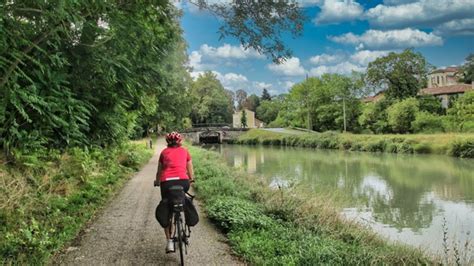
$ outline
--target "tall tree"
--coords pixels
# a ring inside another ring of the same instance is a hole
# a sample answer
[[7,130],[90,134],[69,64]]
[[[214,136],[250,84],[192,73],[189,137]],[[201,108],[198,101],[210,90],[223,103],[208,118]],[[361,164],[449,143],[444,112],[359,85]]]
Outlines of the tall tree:
[[396,99],[402,99],[416,96],[419,90],[425,86],[426,86],[426,77],[429,71],[429,67],[424,58],[419,52],[415,52],[410,49],[408,49],[400,53],[390,52],[387,56],[381,57],[368,64],[366,79],[367,85],[376,91],[385,90],[385,94],[387,98]]
[[242,109],[241,114],[241,127],[243,128],[247,128],[247,117],[245,109]]
[[0,143],[7,152],[13,148],[63,147],[73,145],[107,145],[120,142],[134,132],[140,117],[156,111],[159,96],[177,79],[168,79],[168,69],[162,63],[178,46],[183,52],[182,33],[178,20],[178,10],[166,1],[149,1],[145,3],[116,1],[79,2],[66,1],[59,5],[46,1],[9,1],[2,4],[0,25],[0,99]]
[[244,104],[247,98],[247,94],[244,90],[240,89],[236,91],[235,96],[237,105],[237,109],[239,110],[243,108],[244,108]]
[[261,120],[265,123],[268,124],[276,119],[280,110],[282,109],[282,101],[277,99],[275,99],[271,101],[266,100],[261,102],[260,106],[257,108],[256,113],[256,117]]
[[215,74],[210,71],[208,71],[198,77],[191,87],[190,94],[192,105],[191,117],[194,124],[207,123],[205,124],[214,123],[231,123],[233,111],[232,101],[229,94],[225,90]]
[[255,112],[258,107],[260,104],[260,99],[257,95],[253,94],[246,98],[246,99],[243,105],[243,107],[248,109],[254,112]]
[[263,91],[261,98],[263,102],[264,101],[266,100],[269,101],[271,100],[271,96],[266,88],[264,88]]

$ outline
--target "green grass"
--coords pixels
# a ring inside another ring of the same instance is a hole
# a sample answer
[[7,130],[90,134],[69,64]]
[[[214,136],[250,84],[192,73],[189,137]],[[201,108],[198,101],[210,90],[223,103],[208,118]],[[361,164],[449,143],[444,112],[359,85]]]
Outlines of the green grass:
[[404,153],[427,153],[448,155],[457,157],[468,158],[474,158],[474,134],[470,133],[423,134],[401,135],[394,134],[378,135],[358,134],[326,132],[324,133],[308,133],[297,135],[290,135],[256,129],[252,129],[241,136],[232,143],[241,144],[248,144],[279,145],[296,146],[326,149],[337,149],[354,151],[375,152]]
[[269,184],[255,176],[249,175],[225,165],[216,153],[193,147],[189,147],[194,163],[197,183],[195,185],[199,198],[203,201],[209,218],[226,233],[233,251],[251,265],[322,265],[389,264],[393,265],[406,264],[430,264],[434,262],[414,248],[386,242],[366,228],[341,218],[330,194],[305,196],[307,192],[300,190],[303,188],[270,189]]
[[135,141],[118,147],[105,149],[99,148],[82,149],[76,148],[70,149],[63,153],[53,150],[44,151],[33,154],[16,154],[16,160],[14,164],[1,164],[0,169],[0,245],[1,264],[43,264],[47,262],[51,255],[77,236],[80,230],[121,186],[128,178],[134,172],[151,157],[153,151],[145,148],[145,142]]

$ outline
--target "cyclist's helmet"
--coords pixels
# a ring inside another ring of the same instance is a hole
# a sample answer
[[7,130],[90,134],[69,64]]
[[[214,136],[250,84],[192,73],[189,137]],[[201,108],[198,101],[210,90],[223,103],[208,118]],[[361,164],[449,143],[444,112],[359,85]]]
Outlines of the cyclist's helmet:
[[177,145],[181,145],[181,143],[183,139],[181,135],[182,134],[180,134],[176,132],[171,132],[166,135],[166,141],[168,144],[172,144],[176,143]]

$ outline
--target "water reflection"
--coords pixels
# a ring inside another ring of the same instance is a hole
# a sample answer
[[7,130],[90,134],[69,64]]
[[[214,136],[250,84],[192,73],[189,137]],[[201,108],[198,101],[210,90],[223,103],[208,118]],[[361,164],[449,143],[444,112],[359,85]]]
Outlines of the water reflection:
[[269,178],[271,183],[277,186],[296,181],[303,183],[315,192],[337,190],[349,198],[344,212],[347,216],[366,221],[376,230],[391,238],[417,245],[422,245],[439,250],[441,246],[443,216],[447,221],[448,229],[454,238],[465,241],[469,231],[474,235],[474,160],[465,160],[444,156],[376,154],[313,150],[284,147],[257,147],[224,145],[217,148],[230,165],[244,168],[247,172],[260,175],[265,178]]

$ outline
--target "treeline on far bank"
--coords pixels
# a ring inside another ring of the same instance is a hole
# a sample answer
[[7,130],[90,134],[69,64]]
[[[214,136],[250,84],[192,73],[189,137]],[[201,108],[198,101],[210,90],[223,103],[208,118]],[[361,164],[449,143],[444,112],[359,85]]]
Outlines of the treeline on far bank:
[[254,145],[258,144],[267,145],[276,145],[305,147],[323,149],[336,149],[352,151],[377,152],[420,154],[438,154],[447,155],[464,158],[474,158],[474,135],[465,133],[427,134],[407,134],[403,135],[397,134],[389,134],[384,135],[339,133],[330,131],[322,133],[310,133],[292,134],[272,132],[259,129],[252,129],[231,142],[235,144],[241,144]]
[[[270,100],[261,101],[255,109],[257,118],[263,121],[270,127],[296,127],[305,128],[320,132],[329,131],[347,131],[355,133],[376,134],[389,134],[459,132],[474,132],[474,91],[467,90],[464,95],[449,95],[449,105],[443,107],[440,98],[429,95],[423,95],[421,90],[427,87],[427,81],[428,75],[432,69],[421,54],[409,49],[399,53],[392,52],[369,63],[366,73],[362,74],[355,73],[350,77],[337,74],[325,74],[320,77],[310,77],[292,86],[288,93],[274,97]],[[459,78],[457,82],[471,84],[474,76],[474,54],[466,58],[466,64],[460,68]],[[363,103],[365,96],[376,93],[380,93],[377,97],[373,97],[371,102]]]

